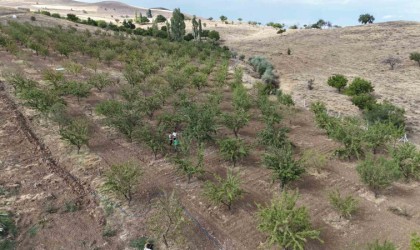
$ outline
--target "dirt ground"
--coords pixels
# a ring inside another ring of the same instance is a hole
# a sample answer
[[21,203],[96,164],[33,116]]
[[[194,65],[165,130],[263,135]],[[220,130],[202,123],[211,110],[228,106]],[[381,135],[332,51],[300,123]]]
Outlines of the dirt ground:
[[[2,150],[0,184],[11,187],[25,176],[26,183],[22,184],[18,196],[29,195],[31,201],[20,198],[9,203],[5,209],[18,211],[25,215],[17,223],[23,231],[30,229],[32,225],[45,225],[33,238],[24,233],[19,240],[23,250],[27,246],[49,249],[69,246],[73,249],[89,249],[95,246],[112,249],[123,248],[130,239],[140,236],[145,232],[144,223],[150,209],[147,202],[159,194],[159,189],[176,190],[180,196],[185,210],[194,219],[193,232],[189,237],[195,249],[256,249],[265,238],[256,229],[256,203],[265,204],[278,192],[278,184],[273,184],[270,171],[262,167],[260,161],[261,149],[256,148],[252,155],[237,166],[246,192],[243,199],[234,206],[233,214],[222,207],[211,206],[202,194],[202,182],[194,179],[191,184],[187,184],[184,177],[177,174],[173,165],[165,159],[154,160],[149,151],[141,146],[129,143],[120,135],[102,124],[91,111],[98,102],[112,97],[109,89],[101,93],[94,91],[92,95],[79,104],[73,99],[66,100],[73,113],[85,114],[94,125],[92,137],[87,148],[83,148],[80,155],[76,154],[75,149],[59,139],[57,127],[36,117],[33,111],[24,108],[23,113],[30,120],[35,132],[42,138],[62,167],[80,180],[84,188],[98,191],[102,180],[102,174],[111,164],[131,159],[142,165],[145,172],[133,202],[130,206],[111,197],[97,197],[103,193],[98,192],[96,196],[101,205],[108,199],[117,207],[112,215],[108,216],[106,223],[119,231],[113,239],[102,238],[102,231],[105,225],[94,204],[82,205],[82,210],[72,213],[63,213],[63,204],[78,197],[62,180],[37,163],[42,156],[33,153],[31,144],[16,129],[18,124],[12,111],[4,102],[0,102],[1,127],[0,140]],[[304,99],[308,102],[321,99],[327,102],[330,109],[348,114],[358,113],[347,98],[336,93],[324,83],[329,75],[336,73],[365,77],[374,83],[376,92],[382,98],[393,97],[396,104],[405,106],[410,124],[413,129],[410,139],[417,137],[419,93],[419,68],[407,59],[395,71],[389,71],[385,65],[381,65],[380,46],[386,55],[395,50],[384,42],[384,37],[398,45],[401,57],[416,49],[417,44],[407,42],[416,40],[420,25],[413,23],[391,24],[321,31],[300,31],[283,35],[272,34],[272,28],[257,28],[244,24],[231,26],[218,24],[217,28],[222,34],[225,44],[247,56],[261,54],[271,58],[281,76],[281,87],[292,94],[300,107]],[[293,185],[301,192],[300,204],[308,207],[315,228],[320,229],[324,243],[309,242],[307,249],[362,249],[365,244],[376,239],[390,240],[396,243],[400,249],[407,249],[411,232],[420,232],[420,186],[418,182],[395,184],[378,198],[361,183],[355,169],[356,163],[331,159],[321,174],[308,174]],[[314,125],[312,114],[304,108],[299,108],[283,122],[291,129],[289,136],[299,152],[311,148],[330,155],[338,146]],[[46,60],[28,54],[24,61],[0,50],[0,70],[4,71],[12,68],[23,68],[31,79],[41,80],[40,73],[44,68],[62,64],[62,57],[50,57]],[[350,221],[341,219],[328,203],[327,192],[336,189],[359,198],[360,209]],[[210,145],[205,152],[206,169],[211,172],[224,174],[227,163],[219,157],[216,145]],[[250,124],[239,133],[250,144],[263,125],[255,114]],[[56,214],[46,214],[43,209],[50,193],[55,193],[54,205],[60,208]],[[306,80],[315,77],[315,91],[306,91]],[[403,217],[391,212],[390,207],[405,210],[409,216]],[[102,68],[118,76],[118,69],[112,68]],[[399,84],[395,84],[387,77],[395,76]],[[289,46],[292,50],[292,56],[287,56],[286,51]],[[405,37],[403,41],[397,44],[398,37]],[[404,89],[404,85],[412,87],[409,92]],[[225,92],[226,100],[230,94],[228,88]],[[38,193],[39,200],[32,201]],[[40,222],[45,216],[47,223]],[[220,130],[221,135],[229,132]]]

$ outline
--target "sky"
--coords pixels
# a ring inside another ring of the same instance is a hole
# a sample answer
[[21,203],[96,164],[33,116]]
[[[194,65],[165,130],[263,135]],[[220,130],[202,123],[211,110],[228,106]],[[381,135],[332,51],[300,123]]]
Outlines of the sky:
[[[150,8],[157,7],[164,7],[169,9],[180,8],[182,12],[195,15],[206,18],[211,17],[218,19],[221,15],[225,15],[231,20],[237,20],[239,17],[246,21],[256,21],[265,24],[269,22],[277,22],[289,25],[297,24],[301,26],[305,24],[311,24],[322,18],[326,21],[330,21],[334,25],[346,26],[357,25],[360,14],[369,13],[375,17],[375,22],[381,22],[401,20],[412,21],[420,21],[420,0],[136,0],[120,0],[120,1],[134,6]],[[78,0],[86,2],[97,2],[94,0]]]

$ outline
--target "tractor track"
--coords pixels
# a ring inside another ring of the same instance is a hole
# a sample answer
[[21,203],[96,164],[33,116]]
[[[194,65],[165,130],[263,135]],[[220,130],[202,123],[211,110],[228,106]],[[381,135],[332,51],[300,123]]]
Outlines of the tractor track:
[[39,152],[42,157],[40,160],[50,171],[58,176],[64,180],[67,185],[71,188],[74,193],[78,195],[80,200],[85,200],[88,204],[92,203],[96,205],[98,204],[97,199],[95,198],[93,189],[88,185],[83,185],[81,181],[76,177],[70,173],[64,168],[60,166],[58,161],[53,156],[50,150],[34,131],[28,120],[22,113],[19,109],[18,106],[11,96],[9,95],[5,89],[4,83],[0,81],[0,97],[8,107],[14,113],[16,121],[18,125],[18,129],[23,132],[23,133],[30,143],[36,146],[35,150]]

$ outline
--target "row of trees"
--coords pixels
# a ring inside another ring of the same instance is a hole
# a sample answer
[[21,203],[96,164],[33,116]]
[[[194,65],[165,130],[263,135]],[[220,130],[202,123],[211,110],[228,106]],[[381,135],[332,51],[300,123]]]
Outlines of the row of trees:
[[[363,182],[367,184],[374,192],[376,196],[381,189],[388,187],[394,181],[404,177],[405,180],[413,179],[418,181],[420,172],[420,153],[416,151],[415,146],[409,143],[407,143],[396,146],[396,142],[404,133],[404,128],[398,126],[390,120],[380,121],[378,120],[366,127],[360,119],[348,117],[342,119],[329,116],[323,103],[313,103],[311,108],[315,115],[315,119],[319,127],[325,129],[330,137],[342,142],[344,148],[337,150],[338,156],[353,157],[361,159],[365,159],[357,168]],[[390,154],[391,159],[373,155],[378,152],[379,149]]]

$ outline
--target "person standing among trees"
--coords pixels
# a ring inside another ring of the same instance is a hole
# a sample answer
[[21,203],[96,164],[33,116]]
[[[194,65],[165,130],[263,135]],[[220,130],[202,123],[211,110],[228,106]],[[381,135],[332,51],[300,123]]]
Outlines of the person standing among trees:
[[169,142],[171,146],[173,143],[174,138],[173,137],[173,133],[169,133],[168,138],[169,136]]

